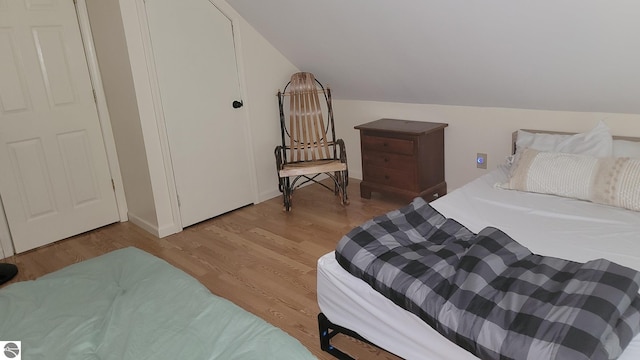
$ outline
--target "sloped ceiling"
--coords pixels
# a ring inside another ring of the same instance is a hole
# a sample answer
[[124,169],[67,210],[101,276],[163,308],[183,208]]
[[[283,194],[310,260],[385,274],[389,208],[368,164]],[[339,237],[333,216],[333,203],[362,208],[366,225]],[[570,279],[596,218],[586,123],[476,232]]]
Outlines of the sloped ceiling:
[[226,0],[229,4],[300,70],[313,72],[320,81],[331,86],[335,98],[413,103],[599,112],[640,113],[640,1],[633,0],[290,0]]

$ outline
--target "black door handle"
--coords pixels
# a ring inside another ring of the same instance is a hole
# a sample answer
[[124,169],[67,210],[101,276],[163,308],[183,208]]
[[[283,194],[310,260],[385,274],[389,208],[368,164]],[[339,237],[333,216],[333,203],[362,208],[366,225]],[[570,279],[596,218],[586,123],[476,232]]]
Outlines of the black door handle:
[[243,102],[241,101],[236,101],[238,100],[234,101],[233,100],[232,106],[234,109],[241,108],[243,106]]

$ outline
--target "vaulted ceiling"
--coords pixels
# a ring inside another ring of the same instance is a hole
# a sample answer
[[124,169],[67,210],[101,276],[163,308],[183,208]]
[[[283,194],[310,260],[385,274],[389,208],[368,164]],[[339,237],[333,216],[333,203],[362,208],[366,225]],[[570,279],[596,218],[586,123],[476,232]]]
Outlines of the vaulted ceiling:
[[331,86],[335,97],[340,99],[435,104],[640,114],[640,0],[600,0],[226,0],[231,6],[299,69],[313,72],[320,81]]

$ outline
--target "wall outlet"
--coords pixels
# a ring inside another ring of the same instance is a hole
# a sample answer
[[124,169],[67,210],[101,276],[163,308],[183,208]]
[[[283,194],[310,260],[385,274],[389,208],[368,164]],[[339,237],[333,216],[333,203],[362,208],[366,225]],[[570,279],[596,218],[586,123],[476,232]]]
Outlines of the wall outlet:
[[477,153],[476,162],[477,169],[478,168],[483,169],[487,169],[487,154],[485,153]]

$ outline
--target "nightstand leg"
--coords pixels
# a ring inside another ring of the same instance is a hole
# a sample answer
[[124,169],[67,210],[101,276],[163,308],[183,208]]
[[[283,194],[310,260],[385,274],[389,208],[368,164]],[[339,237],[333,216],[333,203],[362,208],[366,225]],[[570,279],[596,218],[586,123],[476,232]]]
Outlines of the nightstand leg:
[[360,195],[362,198],[369,199],[371,198],[371,190],[369,189],[361,183],[360,186]]

